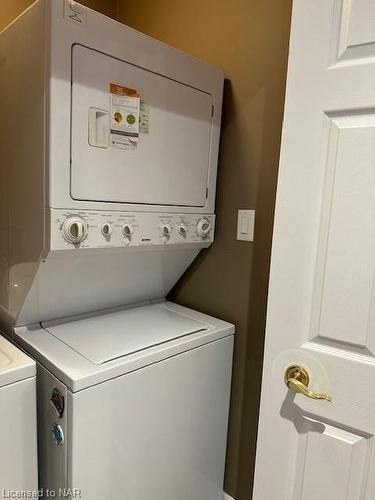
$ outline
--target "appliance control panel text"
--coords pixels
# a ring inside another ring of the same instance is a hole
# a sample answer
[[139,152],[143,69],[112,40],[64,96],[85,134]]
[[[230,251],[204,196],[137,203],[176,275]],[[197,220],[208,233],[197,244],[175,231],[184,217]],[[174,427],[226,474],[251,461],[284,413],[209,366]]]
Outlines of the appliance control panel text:
[[135,212],[131,213],[95,211],[50,210],[51,222],[51,250],[59,250],[93,248],[132,247],[163,245],[183,245],[192,244],[204,247],[208,246],[213,242],[215,215],[199,214],[153,213]]

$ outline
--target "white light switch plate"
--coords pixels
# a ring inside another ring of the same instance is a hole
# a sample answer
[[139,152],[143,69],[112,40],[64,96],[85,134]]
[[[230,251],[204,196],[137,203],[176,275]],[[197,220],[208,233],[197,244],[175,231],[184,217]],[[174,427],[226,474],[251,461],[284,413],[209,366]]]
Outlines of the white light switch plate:
[[253,241],[254,239],[255,210],[238,210],[237,231],[237,240],[242,241]]

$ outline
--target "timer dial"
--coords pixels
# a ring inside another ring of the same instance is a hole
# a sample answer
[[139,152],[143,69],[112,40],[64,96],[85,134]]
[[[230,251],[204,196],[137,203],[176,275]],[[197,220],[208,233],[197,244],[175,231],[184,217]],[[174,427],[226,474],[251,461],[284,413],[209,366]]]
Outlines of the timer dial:
[[82,217],[78,216],[71,216],[66,219],[63,224],[62,228],[63,236],[69,243],[74,244],[78,244],[82,242],[86,238],[87,234],[87,226],[88,228],[86,221]]

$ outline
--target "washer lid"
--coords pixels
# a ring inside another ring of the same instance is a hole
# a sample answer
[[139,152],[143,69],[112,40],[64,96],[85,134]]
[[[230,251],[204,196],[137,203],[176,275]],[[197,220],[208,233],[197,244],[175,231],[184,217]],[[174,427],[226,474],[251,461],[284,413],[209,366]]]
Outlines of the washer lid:
[[35,376],[36,372],[35,362],[32,360],[21,351],[3,337],[0,336],[0,387],[7,385]]
[[165,308],[158,305],[135,308],[61,324],[46,323],[42,326],[58,339],[70,347],[88,360],[98,365],[165,343],[169,341],[208,329],[207,325]]

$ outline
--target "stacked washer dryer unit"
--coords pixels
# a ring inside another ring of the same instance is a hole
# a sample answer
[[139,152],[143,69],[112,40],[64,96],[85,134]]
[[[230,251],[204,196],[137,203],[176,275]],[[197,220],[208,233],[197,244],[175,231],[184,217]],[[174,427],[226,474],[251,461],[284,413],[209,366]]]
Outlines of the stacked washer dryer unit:
[[214,205],[223,80],[222,72],[69,0],[38,0],[1,34],[1,98],[7,126],[1,135],[1,149],[7,169],[1,184],[0,202],[9,216],[1,256],[1,318],[3,329],[37,360],[40,487],[64,497],[78,489],[85,500],[121,499],[142,500],[218,500],[222,495],[234,329],[232,325],[166,301],[164,297],[201,250],[212,244],[214,233]]

